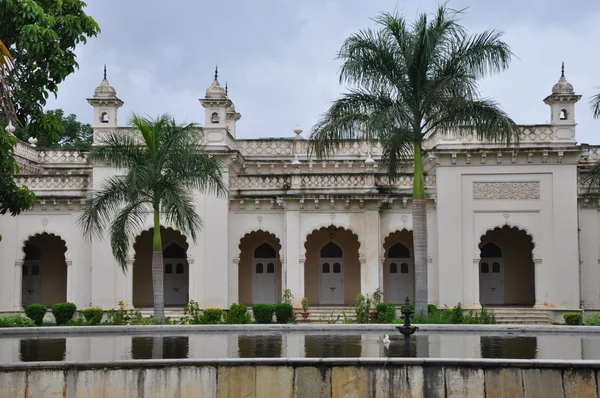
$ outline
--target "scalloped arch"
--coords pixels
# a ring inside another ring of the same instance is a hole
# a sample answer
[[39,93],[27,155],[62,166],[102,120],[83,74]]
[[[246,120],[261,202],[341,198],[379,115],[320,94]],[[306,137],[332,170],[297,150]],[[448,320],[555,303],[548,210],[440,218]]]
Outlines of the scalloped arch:
[[304,259],[306,259],[307,248],[306,245],[309,237],[312,233],[323,230],[326,230],[332,227],[338,229],[342,229],[350,232],[356,239],[358,246],[358,250],[359,258],[364,258],[363,251],[363,244],[361,240],[359,235],[352,229],[348,227],[340,225],[334,225],[336,224],[331,222],[329,223],[320,225],[316,227],[309,232],[303,235]]
[[539,249],[537,244],[535,235],[531,233],[529,229],[517,223],[506,222],[505,224],[501,225],[495,225],[491,227],[488,227],[483,230],[483,233],[479,233],[479,238],[476,243],[474,250],[476,254],[474,258],[478,258],[480,254],[480,244],[489,240],[484,239],[488,233],[497,230],[502,230],[503,228],[507,228],[521,232],[523,232],[530,237],[532,245],[532,258],[535,259],[539,258]]
[[[238,258],[241,257],[242,247],[244,241],[253,235],[257,233],[262,233],[266,234],[274,239],[275,243],[275,249],[278,255],[279,260],[281,261],[281,252],[282,246],[281,241],[276,234],[269,231],[265,229],[260,228],[254,229],[243,234],[238,240]],[[257,244],[259,245],[265,242],[264,238]]]
[[[187,251],[189,247],[189,243],[187,241],[187,237],[183,233],[178,230],[171,227],[166,227],[161,226],[161,232],[163,233],[168,231],[176,234],[182,238],[183,242],[175,242],[179,244],[182,243],[182,247]],[[136,247],[140,242],[142,236],[146,235],[152,232],[154,228],[152,227],[140,232],[136,237],[132,246],[135,255],[137,251]],[[163,249],[167,247],[167,246],[176,241],[171,241],[167,242],[163,242]]]
[[25,256],[25,248],[26,244],[32,240],[33,238],[42,237],[50,237],[59,239],[59,240],[62,244],[64,248],[63,255],[67,261],[67,257],[68,247],[65,240],[58,234],[45,232],[40,232],[42,233],[35,233],[31,235],[29,235],[23,242],[23,246],[22,244],[21,250],[23,254],[23,259]]
[[387,258],[387,253],[386,246],[391,245],[395,243],[401,243],[408,248],[412,256],[414,256],[413,251],[413,247],[406,242],[402,240],[392,242],[391,238],[394,234],[404,232],[411,232],[412,234],[412,229],[406,228],[398,229],[389,232],[383,240],[381,248],[382,252],[380,257]]

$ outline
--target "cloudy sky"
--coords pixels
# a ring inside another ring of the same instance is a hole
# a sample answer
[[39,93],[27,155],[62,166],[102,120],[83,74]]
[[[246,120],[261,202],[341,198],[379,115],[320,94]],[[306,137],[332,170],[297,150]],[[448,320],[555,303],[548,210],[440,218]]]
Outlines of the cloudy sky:
[[[222,84],[228,81],[229,95],[242,115],[237,131],[238,138],[290,137],[297,122],[307,132],[332,101],[344,90],[337,78],[340,62],[335,56],[345,38],[352,33],[374,26],[371,18],[382,11],[398,11],[412,21],[418,12],[434,12],[439,1],[375,0],[225,0],[211,1],[171,0],[88,0],[87,13],[98,20],[102,33],[77,49],[80,68],[60,86],[58,98],[49,102],[48,108],[62,108],[68,113],[75,113],[82,121],[91,122],[92,110],[85,100],[101,81],[103,64],[107,64],[109,80],[125,103],[120,112],[119,123],[123,125],[132,111],[154,116],[167,111],[181,121],[204,123],[204,113],[198,101],[212,81],[215,65],[219,65],[219,78]],[[493,28],[501,30],[516,56],[508,71],[481,81],[482,95],[497,99],[506,111],[520,124],[546,123],[549,119],[549,109],[542,101],[559,78],[561,61],[565,61],[567,78],[583,97],[577,107],[578,141],[600,144],[600,121],[591,117],[587,100],[600,88],[600,1],[596,0],[469,0],[449,0],[449,6],[457,9],[468,7],[461,20],[471,33]]]

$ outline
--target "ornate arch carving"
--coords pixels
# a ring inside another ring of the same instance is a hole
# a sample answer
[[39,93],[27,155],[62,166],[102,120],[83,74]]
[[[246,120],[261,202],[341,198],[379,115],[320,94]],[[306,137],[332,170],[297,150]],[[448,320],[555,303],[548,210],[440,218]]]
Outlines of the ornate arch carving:
[[305,231],[303,234],[302,239],[304,250],[304,255],[302,258],[306,259],[306,255],[307,251],[306,245],[309,237],[312,233],[323,230],[327,230],[332,227],[338,229],[342,229],[348,231],[356,238],[358,245],[358,251],[359,259],[364,259],[363,247],[363,243],[360,238],[359,234],[352,229],[348,227],[340,225],[336,225],[336,223],[330,222],[328,223],[322,224],[314,228],[309,231]]
[[[479,259],[480,255],[480,244],[484,243],[490,240],[485,238],[488,233],[496,230],[500,230],[505,227],[519,231],[523,232],[531,238],[532,248],[532,259],[535,261],[540,258],[539,252],[539,248],[537,243],[536,236],[526,227],[518,223],[510,222],[506,221],[503,225],[496,224],[490,227],[486,227],[483,229],[478,231],[478,238],[475,243],[474,252],[474,258]],[[504,253],[504,248],[502,248],[502,249]]]
[[[265,229],[259,228],[254,228],[244,233],[237,239],[238,243],[238,254],[237,259],[241,258],[242,247],[244,240],[253,235],[260,232],[266,234],[270,237],[274,238],[274,248],[278,255],[277,257],[280,262],[282,262],[282,257],[281,252],[282,246],[281,241],[276,234],[269,231]],[[257,244],[259,245],[254,245],[253,252],[255,248],[263,243],[272,244],[263,239]]]
[[70,260],[66,253],[69,253],[69,249],[65,239],[63,239],[61,235],[52,232],[48,232],[44,231],[45,232],[38,232],[31,234],[24,240],[21,248],[22,254],[22,259],[26,258],[25,257],[25,245],[29,242],[34,238],[47,236],[48,237],[53,237],[58,238],[64,247],[63,255],[67,264]]
[[385,249],[387,245],[392,245],[395,243],[400,243],[407,247],[413,259],[414,257],[414,248],[410,245],[404,240],[399,240],[396,242],[392,242],[391,238],[393,234],[404,232],[412,232],[412,228],[408,229],[409,228],[404,228],[400,229],[397,229],[390,231],[386,234],[381,247],[381,251],[380,258],[383,262],[387,257],[387,250]]
[[[179,244],[183,249],[187,252],[189,248],[189,244],[185,235],[180,231],[171,227],[165,227],[161,226],[161,234],[168,231],[174,233],[182,238],[182,241],[174,240],[170,240],[166,242],[163,242],[163,250],[168,246],[173,243]],[[135,262],[135,256],[137,252],[136,246],[138,246],[143,236],[153,232],[153,227],[146,229],[142,231],[137,235],[131,248],[133,252],[129,257]]]

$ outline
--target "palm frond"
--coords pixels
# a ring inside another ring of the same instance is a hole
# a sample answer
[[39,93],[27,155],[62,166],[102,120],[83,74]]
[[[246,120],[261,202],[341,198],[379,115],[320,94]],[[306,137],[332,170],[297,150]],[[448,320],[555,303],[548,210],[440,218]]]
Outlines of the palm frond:
[[591,108],[592,114],[594,118],[600,118],[600,93],[598,93],[591,98],[589,103]]
[[190,192],[186,190],[184,186],[179,181],[173,180],[171,185],[164,190],[161,200],[161,211],[164,215],[166,223],[174,225],[186,235],[190,236],[195,243],[197,239],[197,232],[202,229],[202,221],[195,208],[193,198]]
[[415,139],[413,131],[408,129],[391,128],[379,137],[383,150],[381,162],[387,172],[390,181],[394,181],[399,177],[401,172],[413,161],[414,146],[419,144]]
[[118,168],[126,168],[141,164],[148,158],[148,153],[145,146],[140,145],[140,143],[131,132],[107,132],[99,136],[98,145],[92,147],[88,157],[88,162],[103,160],[107,162],[112,166]]
[[126,204],[118,213],[113,222],[110,228],[110,237],[112,252],[122,270],[126,272],[127,264],[127,257],[130,245],[143,229],[145,222],[151,211],[149,204],[143,201],[135,201]]

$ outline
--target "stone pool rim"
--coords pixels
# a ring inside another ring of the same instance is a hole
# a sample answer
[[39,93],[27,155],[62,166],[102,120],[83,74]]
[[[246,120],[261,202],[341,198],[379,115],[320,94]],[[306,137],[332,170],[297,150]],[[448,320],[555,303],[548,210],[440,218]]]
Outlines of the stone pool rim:
[[232,367],[236,366],[319,367],[375,367],[379,366],[396,367],[400,366],[443,367],[462,367],[490,369],[495,368],[586,368],[600,369],[600,360],[516,359],[484,358],[409,358],[393,357],[383,358],[363,357],[297,358],[215,358],[185,359],[157,359],[102,361],[58,361],[14,362],[0,363],[0,372],[26,371],[33,370],[58,370],[127,369],[136,368],[140,369],[173,367],[177,368],[198,367]]
[[[219,332],[377,332],[395,335],[400,333],[396,330],[397,324],[257,324],[220,324],[218,325],[125,325],[115,326],[111,325],[87,326],[57,326],[14,328],[0,328],[0,337],[33,336],[37,337],[55,335],[118,334],[130,335],[137,334],[206,333]],[[458,332],[491,333],[497,332],[506,333],[533,334],[591,334],[600,333],[600,326],[531,325],[510,324],[490,325],[418,324],[417,334],[428,332]]]

